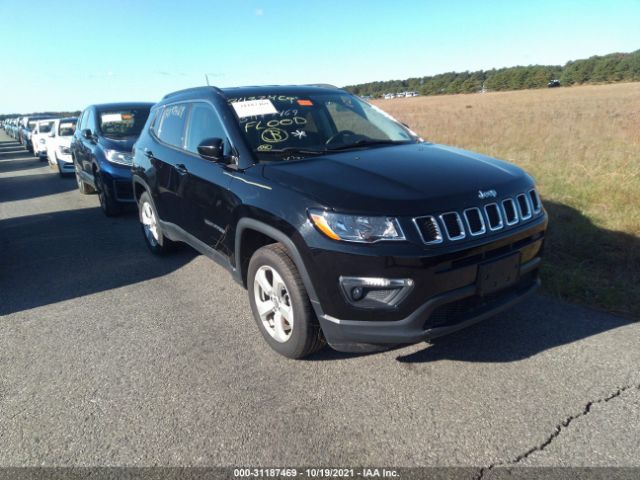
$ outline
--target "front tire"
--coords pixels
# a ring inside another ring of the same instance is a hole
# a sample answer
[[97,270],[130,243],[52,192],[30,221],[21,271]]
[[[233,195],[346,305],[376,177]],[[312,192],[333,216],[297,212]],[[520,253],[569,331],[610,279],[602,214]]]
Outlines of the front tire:
[[91,186],[82,180],[79,169],[78,165],[74,163],[75,165],[75,170],[76,184],[77,182],[79,192],[86,195],[91,194],[95,192],[95,189]]
[[[56,166],[60,177],[64,178],[67,174],[68,173],[64,172],[60,163],[60,161],[57,157],[57,155],[55,155],[55,166]],[[53,166],[52,164],[52,168],[54,168]]]
[[295,265],[282,244],[276,243],[258,249],[250,260],[247,279],[249,298],[254,318],[263,336],[272,349],[286,357],[296,359],[302,358],[320,350],[326,344],[319,324],[316,318],[303,282]]
[[168,239],[163,233],[159,221],[160,220],[154,205],[148,192],[143,192],[138,203],[139,218],[141,223],[143,235],[147,246],[151,252],[157,255],[164,255],[175,250],[177,243]]
[[120,215],[122,211],[122,207],[116,200],[112,198],[108,190],[105,186],[100,172],[96,171],[94,174],[94,180],[99,199],[100,205],[103,212],[107,217],[112,217]]

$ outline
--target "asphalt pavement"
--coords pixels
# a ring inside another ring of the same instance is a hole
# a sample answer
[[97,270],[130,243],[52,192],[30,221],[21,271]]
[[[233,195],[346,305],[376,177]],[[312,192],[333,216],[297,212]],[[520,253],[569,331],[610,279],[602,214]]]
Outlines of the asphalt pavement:
[[109,219],[101,213],[96,195],[80,195],[73,178],[63,178],[0,132],[0,466],[168,465],[173,466],[473,466],[486,472],[496,466],[640,466],[640,323],[554,300],[540,293],[515,309],[460,332],[434,341],[369,355],[341,354],[328,349],[304,361],[288,360],[269,350],[252,318],[246,292],[220,267],[187,247],[166,258],[153,257],[146,249],[135,212]]

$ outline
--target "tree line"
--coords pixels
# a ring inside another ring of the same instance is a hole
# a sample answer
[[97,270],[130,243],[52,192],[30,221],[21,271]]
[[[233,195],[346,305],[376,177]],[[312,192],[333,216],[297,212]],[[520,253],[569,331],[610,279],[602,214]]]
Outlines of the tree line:
[[451,72],[430,76],[411,78],[403,80],[378,81],[343,87],[348,91],[361,96],[379,97],[387,93],[394,93],[408,91],[415,91],[423,95],[453,94],[485,91],[498,91],[540,88],[546,88],[551,80],[559,80],[561,86],[636,81],[640,81],[640,49],[630,53],[615,53],[567,62],[564,66],[542,65],[518,66],[498,69],[458,72]]

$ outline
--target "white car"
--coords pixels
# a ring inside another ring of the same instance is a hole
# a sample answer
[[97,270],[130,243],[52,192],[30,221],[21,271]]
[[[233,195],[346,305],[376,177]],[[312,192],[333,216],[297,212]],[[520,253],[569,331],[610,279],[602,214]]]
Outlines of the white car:
[[68,174],[74,174],[75,171],[72,157],[70,151],[71,140],[75,131],[77,123],[77,118],[72,117],[53,120],[53,126],[47,137],[47,155],[49,163],[52,167],[57,168],[61,176]]
[[32,131],[31,140],[33,148],[33,155],[39,157],[41,161],[45,161],[47,154],[47,136],[53,128],[54,119],[48,119],[46,120],[40,120],[36,121]]

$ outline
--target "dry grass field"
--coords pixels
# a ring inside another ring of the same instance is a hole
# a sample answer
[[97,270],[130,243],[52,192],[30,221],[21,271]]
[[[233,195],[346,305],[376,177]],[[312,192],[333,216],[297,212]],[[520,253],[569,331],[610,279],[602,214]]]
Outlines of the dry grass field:
[[375,101],[377,105],[408,125],[427,140],[461,147],[504,159],[521,166],[534,176],[550,216],[550,226],[545,251],[546,261],[543,273],[544,289],[554,295],[640,319],[640,83],[621,84],[448,96],[424,97]]

